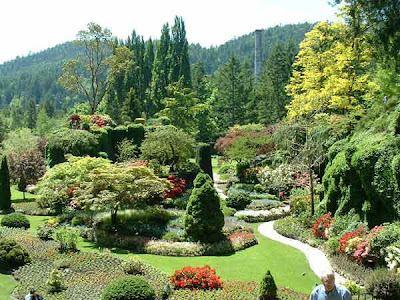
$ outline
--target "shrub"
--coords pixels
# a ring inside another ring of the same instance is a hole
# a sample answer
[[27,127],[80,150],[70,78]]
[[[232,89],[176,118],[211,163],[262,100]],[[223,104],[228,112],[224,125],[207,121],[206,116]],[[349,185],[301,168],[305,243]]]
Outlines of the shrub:
[[143,275],[143,266],[144,264],[142,260],[135,256],[131,256],[121,264],[126,274],[133,275]]
[[79,236],[76,230],[72,228],[58,228],[54,233],[54,239],[59,242],[59,251],[62,253],[71,251],[74,252],[78,250],[77,247],[77,241]]
[[196,163],[200,166],[201,170],[207,174],[212,178],[213,174],[211,160],[211,156],[212,148],[209,144],[201,143],[200,145],[199,143],[196,153]]
[[290,216],[285,218],[278,220],[274,223],[274,228],[278,233],[282,235],[290,238],[299,240],[303,242],[306,242],[312,238],[312,234],[309,228],[305,227],[303,223],[297,218],[295,217]]
[[104,291],[102,296],[102,300],[154,300],[156,296],[155,291],[143,277],[137,276],[126,276],[112,282],[112,283],[108,285]]
[[49,278],[46,283],[48,285],[49,289],[49,293],[55,293],[60,292],[63,290],[64,286],[64,275],[62,271],[57,269],[53,269],[50,273]]
[[263,278],[260,285],[260,300],[273,300],[277,299],[277,287],[275,283],[274,279],[270,271],[268,270],[266,274]]
[[399,299],[400,295],[400,278],[398,274],[382,269],[378,269],[373,272],[366,280],[366,290],[370,293],[375,297],[384,300],[395,300]]
[[6,215],[2,218],[1,223],[2,226],[17,228],[22,228],[26,229],[30,228],[30,223],[26,216],[20,213],[13,213]]
[[[58,152],[65,154],[69,153],[76,156],[83,156],[87,155],[94,156],[97,154],[98,146],[98,142],[95,135],[85,130],[80,130],[64,129],[50,135],[48,138],[46,148],[46,156],[47,160],[51,162],[49,166],[53,166],[64,161],[64,157],[60,162],[61,155],[58,155]],[[52,156],[57,153],[56,157]]]
[[43,240],[51,240],[53,239],[53,235],[56,229],[56,226],[47,222],[38,227],[37,232],[38,237]]
[[329,236],[333,236],[337,237],[342,236],[344,232],[348,231],[352,231],[358,228],[362,225],[367,226],[360,219],[359,215],[355,213],[355,209],[351,209],[348,214],[340,216],[335,217],[335,221],[330,225],[329,230]]
[[314,223],[312,227],[312,231],[314,235],[315,236],[324,239],[328,239],[328,230],[331,224],[334,220],[331,216],[331,212],[328,212],[317,219]]
[[236,209],[237,210],[243,210],[248,205],[252,202],[252,201],[248,194],[244,193],[233,193],[226,199],[227,205],[228,206]]
[[8,166],[6,156],[1,156],[0,159],[0,210],[7,210],[11,208],[11,199],[10,182],[10,178]]
[[378,254],[383,250],[395,242],[400,240],[400,226],[397,222],[393,224],[389,224],[385,225],[385,226],[370,238],[371,251]]
[[196,163],[188,160],[183,162],[178,165],[176,171],[179,177],[180,177],[186,180],[188,186],[192,188],[193,182],[196,177],[201,171],[200,166]]
[[0,239],[0,269],[11,270],[17,268],[31,261],[28,252],[13,240],[9,239]]
[[171,282],[176,289],[188,288],[186,289],[217,289],[222,287],[223,283],[220,279],[220,277],[216,275],[216,271],[208,265],[204,265],[203,267],[192,267],[188,266],[181,269],[176,270],[171,277]]
[[224,218],[220,204],[220,199],[215,189],[212,184],[210,177],[204,173],[200,173],[196,178],[194,182],[194,187],[188,203],[184,220],[185,230],[186,234],[195,241],[214,242],[222,239],[223,236],[221,232],[222,228],[224,225]]
[[234,216],[246,222],[254,223],[259,222],[265,222],[282,218],[287,216],[290,214],[290,210],[288,206],[283,206],[285,207],[273,208],[269,210],[257,210],[253,211],[249,210],[244,210],[236,212]]
[[340,248],[339,248],[342,253],[346,253],[346,250],[347,242],[352,239],[356,237],[361,237],[365,235],[366,234],[366,230],[364,226],[363,225],[356,229],[350,232],[346,232],[341,236],[339,240]]
[[361,286],[354,281],[352,280],[346,280],[344,284],[345,287],[349,290],[351,294],[357,294],[361,292],[362,290]]
[[184,179],[180,178],[173,174],[169,174],[171,175],[168,175],[168,180],[171,184],[171,189],[165,192],[164,191],[163,197],[164,199],[171,198],[173,199],[180,195],[184,190],[186,186],[186,182]]

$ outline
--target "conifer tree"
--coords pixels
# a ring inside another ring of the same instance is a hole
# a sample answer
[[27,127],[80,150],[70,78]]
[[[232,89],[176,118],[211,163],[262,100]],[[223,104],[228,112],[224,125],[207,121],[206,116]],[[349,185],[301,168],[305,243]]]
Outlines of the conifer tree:
[[220,127],[227,128],[236,124],[244,123],[245,113],[245,107],[249,99],[248,91],[252,89],[245,84],[249,82],[243,78],[248,72],[243,69],[249,66],[246,64],[241,65],[237,57],[233,55],[226,64],[221,67],[217,73],[216,78],[216,86],[218,90],[213,106],[218,117]]
[[277,298],[277,287],[273,277],[269,269],[263,278],[262,281],[260,285],[260,300],[276,300]]
[[11,200],[10,181],[10,177],[7,162],[6,156],[2,156],[1,158],[0,156],[0,210],[6,210],[11,208]]
[[212,183],[210,176],[204,173],[199,173],[194,181],[194,187],[188,203],[184,220],[185,230],[187,236],[195,241],[208,242],[217,242],[223,238],[222,229],[224,225],[224,218],[220,204],[220,199]]
[[185,25],[183,19],[179,17],[175,17],[175,22],[171,29],[172,39],[171,37],[170,58],[170,64],[169,83],[176,82],[183,76],[183,83],[185,87],[191,87],[191,77],[189,57],[188,50],[188,42],[186,38],[186,34]]
[[28,128],[33,129],[36,127],[37,117],[37,113],[35,100],[33,99],[32,98],[29,102],[28,108],[26,114],[26,124]]
[[171,42],[170,39],[170,32],[168,24],[164,24],[160,40],[158,44],[157,50],[153,66],[152,74],[151,97],[151,101],[148,106],[148,114],[151,116],[162,108],[161,100],[165,98],[166,94],[166,88],[169,83],[168,77],[170,68],[169,59],[169,50]]

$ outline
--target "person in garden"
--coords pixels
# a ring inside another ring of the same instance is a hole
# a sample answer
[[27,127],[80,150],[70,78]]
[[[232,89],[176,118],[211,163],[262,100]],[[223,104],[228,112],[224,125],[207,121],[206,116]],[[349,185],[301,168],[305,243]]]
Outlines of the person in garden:
[[347,288],[341,285],[335,283],[335,276],[333,270],[326,270],[321,276],[321,280],[322,284],[316,287],[312,292],[309,300],[352,300],[351,294]]
[[37,293],[35,289],[31,289],[29,295],[28,293],[25,297],[25,300],[43,300],[43,297]]

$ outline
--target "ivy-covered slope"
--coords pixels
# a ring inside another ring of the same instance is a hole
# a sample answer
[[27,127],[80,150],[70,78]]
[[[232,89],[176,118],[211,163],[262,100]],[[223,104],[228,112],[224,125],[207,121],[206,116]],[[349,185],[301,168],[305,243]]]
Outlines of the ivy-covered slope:
[[360,123],[351,136],[344,140],[339,141],[330,147],[328,154],[328,162],[322,182],[324,187],[324,198],[320,205],[321,210],[333,212],[337,215],[347,214],[352,207],[371,226],[398,219],[400,215],[400,121],[400,105],[390,104],[373,108]]

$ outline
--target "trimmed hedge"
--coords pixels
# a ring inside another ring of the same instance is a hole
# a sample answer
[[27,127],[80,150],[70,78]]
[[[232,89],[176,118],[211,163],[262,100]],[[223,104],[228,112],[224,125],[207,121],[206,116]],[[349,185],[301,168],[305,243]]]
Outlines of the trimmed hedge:
[[109,284],[103,293],[102,300],[154,300],[156,296],[155,291],[143,277],[139,276],[126,276],[116,280]]
[[6,215],[2,218],[1,223],[2,226],[10,227],[15,228],[22,228],[26,229],[30,228],[30,223],[29,221],[23,214],[19,213],[13,213]]

